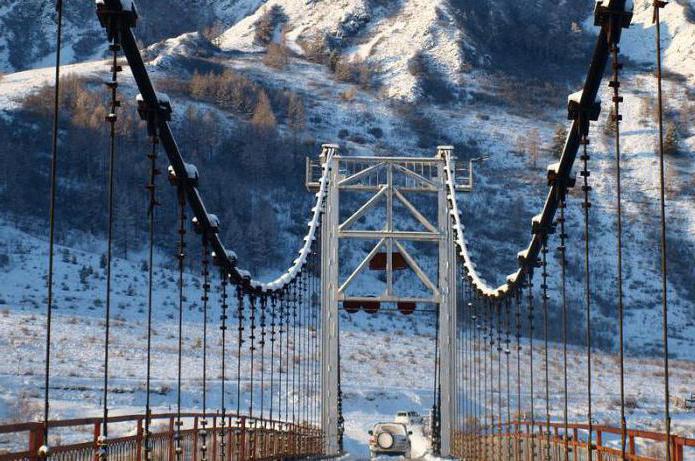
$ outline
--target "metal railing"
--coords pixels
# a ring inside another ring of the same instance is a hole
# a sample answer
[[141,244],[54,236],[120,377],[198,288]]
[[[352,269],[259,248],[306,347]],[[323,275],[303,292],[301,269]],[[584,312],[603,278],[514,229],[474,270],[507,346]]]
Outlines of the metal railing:
[[[546,423],[515,422],[480,428],[475,432],[455,431],[454,436],[453,449],[454,455],[463,460],[473,459],[477,460],[546,461],[584,461],[589,459],[588,424],[569,424],[566,433],[564,423],[551,423],[549,435]],[[626,454],[624,459],[628,461],[659,461],[666,458],[664,445],[666,434],[632,429],[626,431]],[[619,461],[623,459],[620,447],[621,429],[602,425],[593,425],[592,440],[593,461]],[[687,449],[695,450],[695,439],[677,436],[671,436],[671,460],[676,461],[683,461],[690,458],[695,452],[686,453]]]
[[[197,461],[202,459],[203,444],[206,439],[206,458],[210,461],[221,460],[222,427],[224,426],[225,448],[225,460],[259,461],[321,457],[323,453],[324,439],[322,431],[314,426],[233,415],[227,415],[223,426],[219,415],[208,415],[207,429],[202,426],[203,415],[198,413],[181,414],[186,428],[181,430],[183,459]],[[96,457],[97,441],[101,432],[102,418],[83,418],[79,419],[49,421],[49,427],[63,431],[68,430],[71,437],[78,439],[83,434],[87,439],[64,444],[51,443],[51,455],[49,459],[53,461],[95,461]],[[108,440],[109,461],[145,461],[144,415],[109,417],[109,424],[118,424],[115,432],[125,434]],[[38,461],[38,449],[43,443],[43,424],[38,422],[6,425],[0,426],[0,435],[13,437],[19,446],[26,446],[26,450],[0,454],[0,461]],[[151,461],[173,461],[175,457],[176,414],[161,414],[152,416],[152,422],[162,421],[164,428],[152,429],[151,444]],[[205,429],[207,437],[203,437]]]

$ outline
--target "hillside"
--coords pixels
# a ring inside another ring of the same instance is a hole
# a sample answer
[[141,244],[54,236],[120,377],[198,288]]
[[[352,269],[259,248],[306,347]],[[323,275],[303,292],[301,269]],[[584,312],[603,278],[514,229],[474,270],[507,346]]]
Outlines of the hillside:
[[[319,143],[340,141],[344,153],[432,155],[437,144],[454,144],[461,160],[485,154],[491,159],[479,166],[476,191],[461,203],[474,255],[491,263],[481,268],[484,276],[496,284],[516,268],[513,255],[528,242],[525,233],[513,230],[525,225],[541,206],[544,165],[552,162],[551,143],[554,131],[564,120],[564,96],[571,86],[538,82],[524,95],[513,90],[517,76],[509,70],[502,80],[483,65],[470,70],[478,90],[469,96],[441,102],[426,99],[416,105],[405,103],[398,94],[388,97],[377,85],[400,77],[374,64],[373,86],[343,80],[330,65],[290,56],[280,67],[268,60],[262,47],[244,49],[243,44],[251,45],[253,25],[277,4],[267,4],[223,34],[216,48],[200,34],[186,34],[151,46],[145,53],[159,86],[174,98],[176,134],[203,174],[202,188],[211,208],[220,214],[226,238],[251,268],[274,273],[286,264],[263,266],[274,255],[288,262],[303,232],[302,215],[309,201],[302,189],[303,155],[317,153]],[[644,1],[637,2],[635,22],[623,45],[630,57],[625,86],[625,163],[628,187],[636,192],[627,198],[627,257],[644,270],[627,273],[629,308],[647,324],[656,319],[648,299],[658,288],[657,279],[643,275],[657,270],[652,255],[639,250],[656,242],[655,230],[650,224],[657,217],[653,146],[655,125],[652,117],[654,86],[644,52],[641,59],[634,51],[652,32]],[[681,46],[694,33],[688,7],[674,3],[665,10],[666,29],[674,33],[665,46],[670,74],[666,86],[669,108],[667,116],[677,123],[680,153],[669,158],[670,200],[669,212],[675,225],[694,226],[689,174],[695,139],[691,131],[694,94],[692,86],[682,84],[692,79],[693,60],[689,48]],[[39,162],[48,147],[48,137],[26,136],[37,128],[36,117],[21,101],[51,81],[50,68],[7,75],[0,82],[0,101],[4,108],[3,127],[10,135],[3,155],[24,149],[38,154],[34,160]],[[595,130],[595,145],[599,153],[594,168],[596,213],[591,217],[602,226],[595,236],[597,278],[612,280],[614,236],[613,172],[610,137],[605,134],[606,109]],[[357,52],[357,43],[383,26],[388,10],[387,5],[347,2],[344,10],[329,10],[329,4],[316,2],[300,24],[290,30],[294,18],[299,18],[299,6],[291,1],[283,3],[286,36],[299,44],[312,28],[326,32],[336,25],[335,11],[344,11],[345,19],[370,6],[370,20],[345,49],[346,56]],[[687,339],[694,326],[688,319],[695,308],[695,297],[687,280],[688,262],[695,244],[690,234],[673,233],[672,291],[676,318],[684,318],[673,334]],[[103,207],[94,204],[99,219],[88,218],[90,210],[67,205],[79,203],[80,188],[70,187],[63,192],[74,198],[64,202],[64,223],[98,234],[105,216]],[[23,220],[45,217],[45,204],[40,196],[17,196],[6,201],[7,210]],[[259,101],[267,97],[272,111],[273,143],[259,144],[244,133],[261,128],[253,121]],[[68,66],[64,72],[80,76],[97,107],[99,88],[92,83],[101,76],[99,62]],[[220,82],[196,77],[233,72],[222,84],[242,85],[249,98],[227,102],[219,98]],[[572,289],[581,300],[581,239],[574,238],[570,247]],[[126,149],[122,161],[127,184],[138,184],[145,172],[124,165],[145,165],[137,150]],[[609,284],[597,284],[598,324],[613,318]],[[635,349],[658,350],[658,335],[653,331],[634,331]],[[94,125],[75,124],[73,114],[72,129],[85,130],[101,143],[106,142]],[[127,222],[117,233],[145,232],[143,221]],[[174,225],[173,207],[165,206],[162,211],[162,230]],[[291,118],[290,101],[301,102],[302,120]],[[144,203],[128,199],[124,209],[144,213]],[[141,129],[127,135],[128,145],[142,143]],[[369,60],[387,56],[390,48],[378,45]],[[528,155],[531,143],[541,143],[538,158]],[[245,186],[229,191],[224,184],[231,179]],[[581,222],[578,205],[569,209],[574,222]],[[252,261],[252,248],[266,248],[266,253]],[[210,126],[214,136],[205,136],[194,126]],[[273,198],[288,193],[296,207]],[[174,244],[163,233],[161,239],[165,248]],[[420,41],[412,42],[412,54],[418,53]],[[246,226],[261,222],[264,232]],[[124,91],[132,98],[135,92],[128,83]],[[27,169],[37,176],[39,183],[43,170]],[[263,240],[245,239],[244,235],[263,236]],[[43,118],[40,125],[46,129],[51,118]],[[128,240],[119,246],[127,255]],[[689,350],[689,340],[682,343],[683,352]],[[104,198],[101,185],[93,191]],[[271,202],[273,214],[263,212]],[[99,171],[98,160],[89,170]],[[276,240],[287,232],[293,237]],[[246,171],[266,171],[259,176]],[[162,195],[171,204],[172,194]],[[132,106],[126,112],[135,119]],[[580,81],[580,71],[571,80]],[[10,174],[8,180],[22,176]]]
[[[4,73],[48,66],[55,60],[55,18],[54,3],[40,0],[4,0],[0,6],[0,60],[0,72]],[[264,0],[147,0],[137,3],[139,14],[142,20],[138,32],[139,38],[145,46],[190,31],[204,31],[212,36],[255,10]],[[63,60],[68,64],[102,57],[107,48],[103,38],[103,34],[93,10],[93,0],[65,1],[65,10]]]

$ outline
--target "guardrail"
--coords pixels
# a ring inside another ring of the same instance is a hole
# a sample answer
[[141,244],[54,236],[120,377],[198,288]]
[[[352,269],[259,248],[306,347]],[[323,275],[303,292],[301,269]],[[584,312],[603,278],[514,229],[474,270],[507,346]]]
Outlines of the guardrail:
[[[203,446],[205,442],[206,459],[210,461],[222,460],[221,430],[224,430],[225,461],[263,461],[321,457],[323,453],[324,439],[322,430],[307,424],[297,424],[243,416],[227,415],[223,427],[220,415],[207,415],[207,425],[201,413],[186,413],[181,415],[184,426],[181,431],[182,460],[202,460]],[[71,438],[79,439],[79,434],[90,434],[87,440],[61,445],[51,440],[51,455],[49,459],[53,461],[96,461],[97,444],[103,420],[99,418],[75,419],[49,421],[49,427],[58,430],[69,430]],[[108,460],[113,461],[145,461],[144,415],[112,416],[108,421],[113,431],[124,435],[108,439]],[[36,422],[0,426],[0,434],[17,438],[17,446],[27,446],[26,450],[0,454],[0,461],[38,461],[38,449],[43,443],[43,424]],[[175,443],[176,429],[176,414],[171,414],[152,415],[151,461],[174,461],[176,457]],[[156,429],[158,420],[160,429]]]
[[[475,433],[456,431],[454,441],[454,455],[463,459],[529,461],[537,460],[552,461],[583,461],[589,459],[588,424],[569,424],[567,433],[563,423],[551,422],[549,437],[546,422],[512,422],[478,429]],[[627,429],[626,434],[626,454],[624,459],[628,461],[659,461],[665,459],[665,448],[666,434],[632,429]],[[598,461],[618,461],[623,460],[620,441],[622,434],[621,429],[602,425],[594,425],[592,433],[592,459]],[[676,436],[671,436],[671,460],[676,461],[685,461],[695,455],[695,451],[685,454],[688,447],[695,450],[695,439]],[[545,456],[549,451],[550,457]]]

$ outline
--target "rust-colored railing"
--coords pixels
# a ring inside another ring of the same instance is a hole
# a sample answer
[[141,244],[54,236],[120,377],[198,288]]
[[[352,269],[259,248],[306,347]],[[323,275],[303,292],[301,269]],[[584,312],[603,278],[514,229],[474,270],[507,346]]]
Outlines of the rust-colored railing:
[[[458,431],[454,433],[453,448],[453,455],[463,460],[490,461],[506,460],[515,461],[533,461],[537,460],[550,461],[585,461],[589,459],[588,424],[569,424],[567,433],[563,423],[551,422],[549,435],[546,423],[515,422],[496,426],[479,428],[475,433]],[[665,459],[666,434],[630,429],[626,433],[626,454],[624,460],[631,461],[660,461]],[[602,425],[594,425],[592,433],[592,459],[596,461],[623,461],[620,447],[621,429]],[[695,449],[695,439],[676,436],[672,436],[670,446],[673,461],[684,461],[691,458],[686,457],[686,449]]]
[[[233,415],[226,415],[224,425],[225,461],[263,461],[317,457],[322,456],[324,443],[322,431],[314,426]],[[67,432],[74,443],[51,445],[50,461],[95,461],[97,442],[101,432],[102,418],[77,419],[49,421],[49,427],[54,431]],[[203,438],[202,413],[187,413],[181,415],[184,425],[181,434],[182,460],[197,461],[202,459],[203,439],[206,443],[207,461],[221,461],[222,447],[222,421],[220,415],[207,415],[208,424],[205,438]],[[109,461],[145,461],[144,415],[139,415],[109,417],[109,423],[119,435],[108,440]],[[17,446],[26,447],[26,450],[0,454],[0,461],[38,461],[38,449],[43,443],[43,423],[22,423],[0,426],[0,436],[11,437]],[[161,414],[152,416],[151,441],[152,461],[174,461],[176,457],[175,438],[176,414]],[[89,440],[80,440],[80,434],[90,434],[83,436]]]

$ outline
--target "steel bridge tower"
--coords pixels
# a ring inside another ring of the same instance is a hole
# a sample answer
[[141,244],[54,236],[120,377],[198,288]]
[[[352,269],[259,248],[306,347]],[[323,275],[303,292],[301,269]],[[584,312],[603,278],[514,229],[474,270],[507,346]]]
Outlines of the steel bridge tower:
[[[440,400],[439,416],[441,431],[441,456],[448,456],[451,452],[450,428],[456,417],[455,378],[457,307],[456,292],[457,258],[451,217],[445,171],[448,158],[453,155],[453,146],[440,146],[436,156],[429,158],[405,157],[370,157],[340,156],[337,145],[325,145],[318,163],[307,161],[307,188],[318,192],[319,184],[316,179],[322,165],[327,166],[329,177],[322,227],[321,251],[322,259],[322,348],[323,352],[322,369],[322,423],[326,431],[327,451],[331,455],[339,452],[339,306],[347,306],[394,304],[399,306],[430,305],[437,309],[439,325],[438,346],[440,357],[438,368]],[[344,281],[340,281],[341,265],[339,254],[340,243],[348,240],[370,242],[378,242]],[[349,290],[353,281],[367,268],[376,262],[385,272],[386,288],[379,296],[353,293]],[[406,246],[404,242],[427,242],[435,246],[438,260],[437,275],[433,281],[420,266]],[[410,269],[427,289],[422,296],[401,295],[394,286],[394,271],[397,267]],[[379,203],[386,201],[384,226],[379,230],[354,230],[355,224]],[[407,198],[405,194],[424,194],[436,198],[437,214],[434,223]],[[424,231],[400,231],[394,221],[394,208],[396,204],[405,208]],[[368,193],[372,196],[346,219],[341,219],[341,196]],[[465,176],[466,183],[455,185],[458,191],[470,191],[472,187],[472,175]]]

